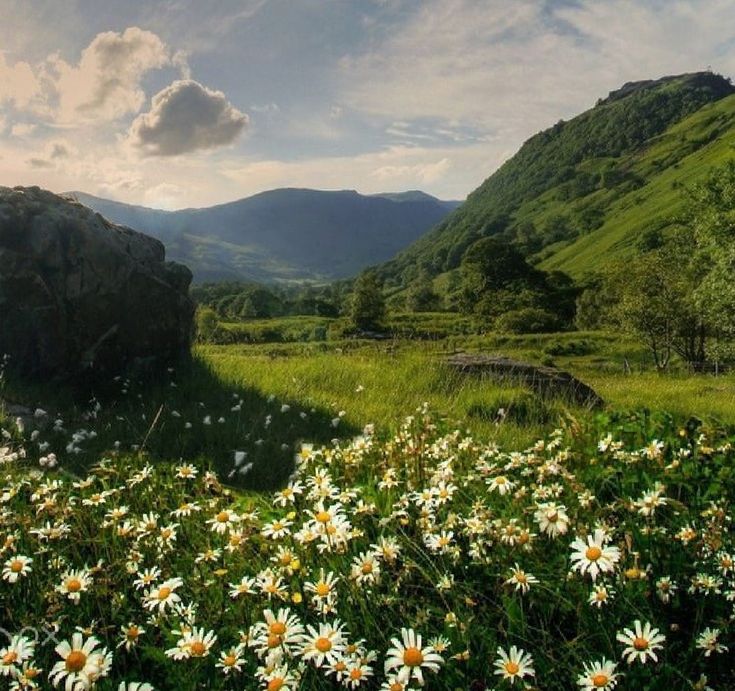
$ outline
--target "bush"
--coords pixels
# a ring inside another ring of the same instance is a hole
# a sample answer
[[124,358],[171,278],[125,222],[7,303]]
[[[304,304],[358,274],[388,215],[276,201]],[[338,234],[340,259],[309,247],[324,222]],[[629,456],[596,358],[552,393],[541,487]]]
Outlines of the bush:
[[495,324],[495,329],[499,332],[520,334],[527,333],[543,333],[556,331],[560,329],[560,324],[557,316],[545,310],[531,307],[509,311],[496,319]]

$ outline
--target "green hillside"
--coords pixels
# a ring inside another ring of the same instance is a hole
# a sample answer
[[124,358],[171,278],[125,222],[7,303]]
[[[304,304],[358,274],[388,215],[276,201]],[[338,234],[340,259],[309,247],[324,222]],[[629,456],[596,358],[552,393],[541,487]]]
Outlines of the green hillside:
[[[422,268],[440,278],[458,267],[467,248],[483,236],[494,235],[516,243],[531,260],[545,269],[560,269],[579,279],[611,259],[636,250],[649,234],[664,233],[672,225],[683,200],[685,188],[696,182],[712,167],[735,155],[735,89],[726,78],[709,73],[696,73],[628,84],[599,101],[596,106],[567,122],[562,121],[529,139],[519,151],[469,196],[467,201],[433,230],[379,269],[389,288],[408,285]],[[434,282],[439,287],[447,282],[442,277]]]

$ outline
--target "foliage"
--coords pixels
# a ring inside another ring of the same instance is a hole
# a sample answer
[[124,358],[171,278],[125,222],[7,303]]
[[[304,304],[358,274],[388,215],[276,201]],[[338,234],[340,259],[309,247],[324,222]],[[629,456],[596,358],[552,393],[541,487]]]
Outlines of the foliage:
[[499,316],[496,320],[494,324],[495,329],[502,333],[513,333],[517,334],[534,333],[547,333],[554,332],[559,330],[559,321],[557,316],[543,309],[532,307],[527,307],[521,309],[509,311]]
[[351,299],[349,316],[352,323],[356,328],[370,330],[380,328],[386,313],[385,301],[382,284],[374,271],[365,271],[356,279]]

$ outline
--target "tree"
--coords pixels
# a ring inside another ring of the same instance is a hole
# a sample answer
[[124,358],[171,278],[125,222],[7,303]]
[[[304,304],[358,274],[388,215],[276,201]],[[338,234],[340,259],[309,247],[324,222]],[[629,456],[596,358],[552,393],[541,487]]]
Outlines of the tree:
[[218,327],[218,320],[217,313],[212,309],[208,307],[200,307],[196,310],[196,333],[198,339],[205,342],[211,339]]
[[385,302],[381,283],[375,271],[368,270],[359,275],[355,282],[350,308],[350,319],[355,326],[360,329],[372,329],[380,327],[386,311]]
[[408,310],[415,312],[423,312],[434,311],[438,309],[441,301],[439,295],[434,291],[433,284],[430,276],[426,270],[422,270],[416,280],[409,289],[406,301],[406,306]]
[[691,191],[686,213],[685,223],[693,239],[693,265],[698,272],[698,283],[694,296],[698,306],[706,316],[718,340],[732,343],[735,338],[735,162],[731,161],[710,174],[706,180]]
[[664,370],[668,368],[672,355],[676,353],[691,366],[698,367],[706,360],[706,341],[709,329],[706,317],[693,299],[695,285],[692,274],[687,270],[687,260],[681,253],[685,248],[677,243],[673,243],[663,248],[642,255],[621,265],[611,277],[613,293],[619,297],[612,312],[613,318],[623,329],[636,336],[648,347],[657,369]]

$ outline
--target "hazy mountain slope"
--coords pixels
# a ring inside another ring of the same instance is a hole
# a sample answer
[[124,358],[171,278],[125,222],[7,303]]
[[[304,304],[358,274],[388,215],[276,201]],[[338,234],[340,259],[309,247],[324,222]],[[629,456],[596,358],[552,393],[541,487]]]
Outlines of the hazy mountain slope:
[[708,73],[696,73],[628,84],[611,94],[589,110],[567,122],[561,122],[529,139],[520,150],[468,197],[467,201],[436,227],[380,269],[388,283],[396,286],[409,284],[419,267],[425,267],[436,276],[455,270],[468,246],[485,235],[499,235],[517,244],[546,268],[559,268],[579,276],[634,243],[635,237],[648,228],[666,226],[680,192],[670,187],[692,182],[711,164],[727,155],[728,144],[734,140],[735,88],[725,78]]
[[280,189],[262,193],[241,200],[204,209],[191,209],[169,212],[118,203],[78,192],[73,194],[83,203],[115,222],[124,224],[157,237],[167,244],[169,257],[190,265],[197,281],[231,279],[267,281],[272,280],[334,279],[353,275],[366,266],[388,260],[445,217],[458,202],[443,202],[421,192],[363,196],[354,191],[331,192],[302,189]]

